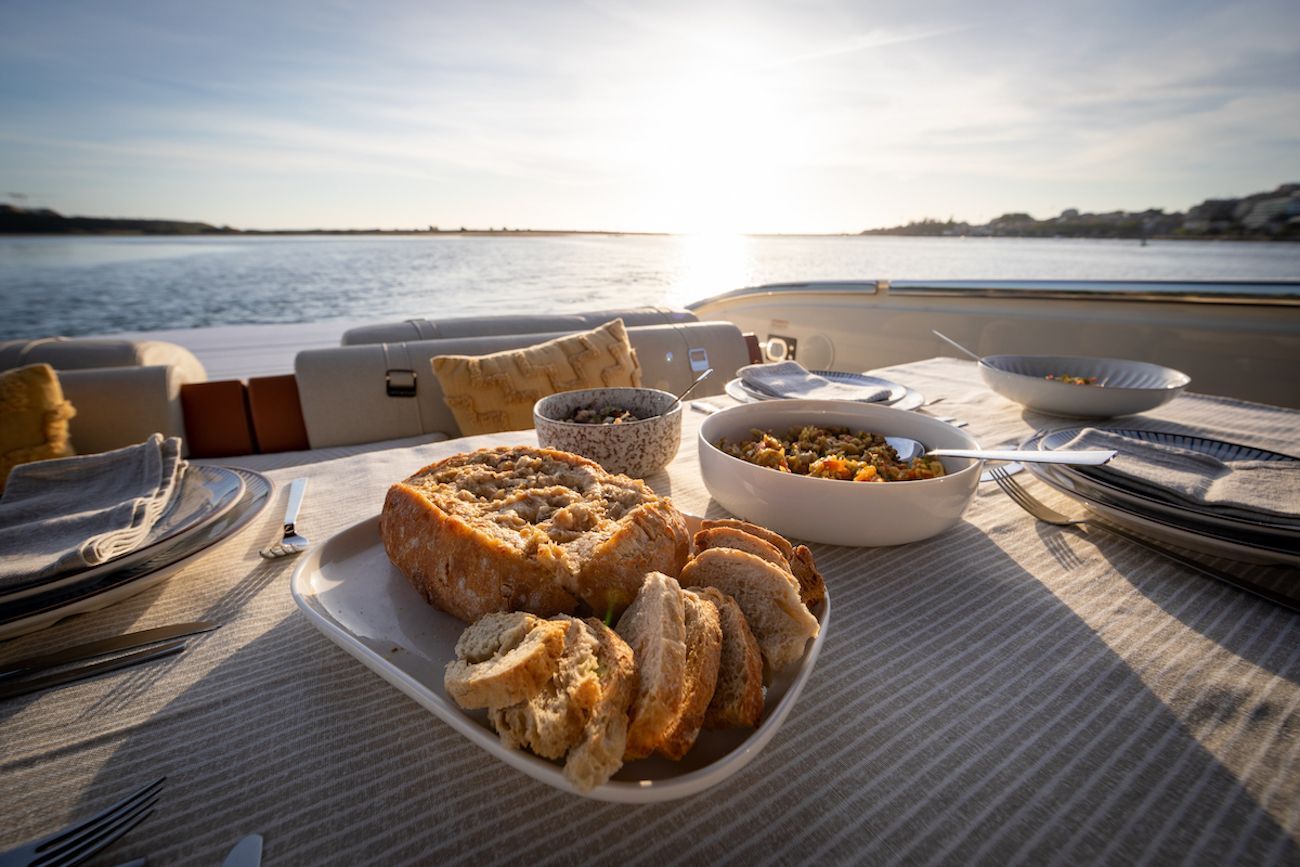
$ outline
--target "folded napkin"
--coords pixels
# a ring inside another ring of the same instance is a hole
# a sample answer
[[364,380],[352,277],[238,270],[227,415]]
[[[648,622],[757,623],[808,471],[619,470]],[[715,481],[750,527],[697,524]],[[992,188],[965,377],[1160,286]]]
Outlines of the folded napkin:
[[794,361],[749,365],[739,369],[737,373],[742,382],[751,389],[778,398],[838,399],[865,402],[876,402],[886,399],[890,393],[890,389],[871,386],[863,386],[834,382],[824,377],[813,374]]
[[1099,477],[1115,477],[1128,488],[1163,500],[1213,508],[1216,513],[1248,520],[1290,519],[1300,525],[1300,461],[1237,460],[1224,461],[1203,452],[1128,437],[1104,430],[1085,428],[1062,449],[1100,448],[1117,450],[1117,456],[1104,466],[1088,468],[1088,473]]
[[181,441],[155,434],[145,442],[109,452],[27,463],[13,468],[0,501],[0,587],[95,566],[137,548],[170,505],[186,465],[180,456]]

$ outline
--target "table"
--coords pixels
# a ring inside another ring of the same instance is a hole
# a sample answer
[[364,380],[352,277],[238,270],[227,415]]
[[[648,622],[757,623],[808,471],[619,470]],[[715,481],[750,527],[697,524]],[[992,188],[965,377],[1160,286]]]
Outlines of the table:
[[[5,659],[140,628],[200,618],[225,621],[178,657],[0,704],[0,850],[56,829],[165,774],[168,782],[155,814],[92,863],[111,864],[146,855],[152,864],[216,864],[242,834],[264,834],[266,864],[577,862],[643,863],[1300,862],[1300,616],[1182,569],[1125,542],[1037,524],[991,484],[982,485],[961,524],[940,538],[891,549],[813,547],[835,609],[817,668],[783,729],[756,759],[730,780],[690,799],[642,806],[601,803],[558,792],[496,762],[335,646],[300,614],[287,591],[293,561],[262,561],[256,551],[275,535],[291,478],[311,479],[299,528],[317,541],[378,511],[386,486],[444,455],[487,445],[532,441],[531,431],[436,443],[413,441],[231,461],[267,472],[278,488],[271,506],[258,520],[168,581],[120,604],[0,645]],[[944,400],[934,411],[963,418],[983,445],[1021,439],[1045,421],[983,389],[972,362],[933,359],[874,372]],[[1186,394],[1150,415],[1198,428],[1205,435],[1300,454],[1300,412]],[[682,449],[667,471],[647,480],[686,511],[721,517],[700,483],[693,437],[701,416],[687,412]],[[1247,572],[1287,588],[1300,584],[1300,570],[1251,566]],[[1030,479],[1030,489],[1052,502],[1053,491]]]

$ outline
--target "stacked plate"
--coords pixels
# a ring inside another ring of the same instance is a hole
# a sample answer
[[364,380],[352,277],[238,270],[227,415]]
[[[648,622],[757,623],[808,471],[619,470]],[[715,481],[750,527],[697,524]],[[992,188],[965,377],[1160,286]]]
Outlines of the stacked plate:
[[[1080,502],[1104,519],[1135,529],[1148,537],[1216,556],[1259,563],[1300,565],[1300,514],[1289,516],[1266,510],[1257,510],[1206,503],[1133,479],[1108,466],[1086,467],[1040,464],[1024,464],[1037,478]],[[1132,440],[1140,446],[1166,447],[1226,461],[1278,462],[1279,468],[1300,469],[1300,459],[1279,453],[1221,441],[1154,430],[1116,427],[1097,429]],[[1085,429],[1077,427],[1036,434],[1024,446],[1044,450],[1062,449]]]
[[173,503],[138,548],[93,567],[6,586],[0,590],[0,640],[43,628],[69,615],[102,608],[156,584],[173,574],[188,558],[234,532],[258,514],[270,498],[271,484],[265,477],[251,471],[210,466],[189,465]]
[[[907,410],[915,409],[924,403],[924,397],[919,392],[894,382],[865,374],[835,371],[814,370],[808,372],[834,382],[870,389],[882,390],[883,394],[879,400],[871,403]],[[773,395],[763,393],[749,386],[739,378],[734,378],[728,382],[725,388],[726,393],[735,400],[746,403],[751,402],[781,399]]]

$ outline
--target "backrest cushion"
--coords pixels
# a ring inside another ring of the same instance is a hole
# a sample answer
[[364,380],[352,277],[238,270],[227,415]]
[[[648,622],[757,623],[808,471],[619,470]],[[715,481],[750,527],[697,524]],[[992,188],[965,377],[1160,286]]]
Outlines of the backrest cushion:
[[58,379],[53,369],[48,364],[34,364],[0,373],[0,492],[2,492],[10,470],[17,465],[34,461],[73,455],[69,432],[69,419],[76,415],[72,404],[65,399]]
[[451,410],[463,436],[533,427],[532,409],[537,400],[549,394],[591,387],[640,386],[640,369],[622,320],[616,319],[592,330],[549,340],[530,347],[478,356],[442,355],[432,358],[432,369],[439,382],[445,402]]

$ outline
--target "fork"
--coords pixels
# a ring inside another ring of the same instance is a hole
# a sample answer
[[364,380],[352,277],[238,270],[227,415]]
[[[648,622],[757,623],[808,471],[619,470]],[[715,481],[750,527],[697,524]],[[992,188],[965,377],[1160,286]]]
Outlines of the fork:
[[1152,544],[1136,534],[1111,524],[1080,518],[1072,518],[1050,507],[1030,494],[1003,467],[994,467],[988,472],[991,478],[1012,501],[1041,522],[1061,527],[1077,527],[1085,530],[1098,529],[1125,539],[1139,547],[1199,573],[1272,602],[1293,611],[1300,612],[1300,603],[1270,589],[1237,577],[1174,551]]
[[38,864],[42,867],[62,867],[81,863],[108,846],[149,816],[158,799],[166,777],[162,777],[93,816],[46,837],[0,854],[0,867],[25,867]]
[[280,541],[260,550],[260,555],[269,560],[297,554],[305,550],[310,544],[307,538],[297,533],[295,525],[307,484],[307,478],[297,478],[290,485],[289,497],[283,524],[283,536]]

